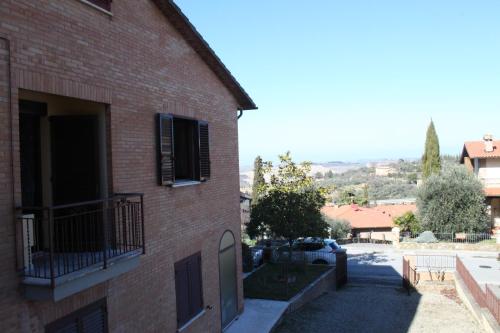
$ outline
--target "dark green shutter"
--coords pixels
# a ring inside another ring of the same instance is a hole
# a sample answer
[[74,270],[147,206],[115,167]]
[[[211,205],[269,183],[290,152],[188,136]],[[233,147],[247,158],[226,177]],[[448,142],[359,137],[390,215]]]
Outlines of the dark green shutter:
[[158,130],[158,161],[159,185],[172,185],[175,180],[174,158],[173,154],[174,148],[173,125],[173,119],[172,115],[166,114],[158,114],[157,122]]
[[203,121],[198,121],[199,139],[199,153],[200,175],[200,180],[205,181],[210,178],[211,168],[210,164],[209,143],[209,132],[208,123]]

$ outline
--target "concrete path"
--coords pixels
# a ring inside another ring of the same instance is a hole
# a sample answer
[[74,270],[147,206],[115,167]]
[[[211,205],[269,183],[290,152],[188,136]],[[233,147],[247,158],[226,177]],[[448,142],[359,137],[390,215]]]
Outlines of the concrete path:
[[389,245],[371,244],[351,244],[343,246],[347,248],[349,284],[337,292],[325,294],[292,314],[287,314],[278,328],[276,333],[357,332],[425,333],[430,332],[445,332],[456,333],[483,332],[468,310],[462,305],[453,288],[433,289],[421,293],[413,292],[409,297],[406,291],[401,288],[402,262],[403,251],[398,250]]
[[431,290],[423,293],[413,292],[409,297],[404,290],[388,286],[374,286],[369,284],[348,285],[339,291],[326,294],[293,313],[285,315],[282,322],[278,327],[275,333],[306,333],[331,332],[416,333],[438,332],[443,333],[466,333],[483,332],[482,328],[473,318],[469,311],[459,301],[457,296],[453,294],[453,290]]
[[500,263],[494,253],[488,256],[484,255],[471,255],[467,256],[463,255],[459,255],[464,265],[471,274],[478,284],[479,284],[484,288],[484,284],[495,285],[500,285]]
[[244,306],[245,306],[244,311],[223,333],[267,333],[273,328],[286,310],[289,302],[254,299],[245,299]]
[[393,250],[390,246],[378,244],[350,244],[343,246],[347,249],[348,257],[348,271],[349,283],[369,283],[377,285],[386,285],[401,286],[402,254]]

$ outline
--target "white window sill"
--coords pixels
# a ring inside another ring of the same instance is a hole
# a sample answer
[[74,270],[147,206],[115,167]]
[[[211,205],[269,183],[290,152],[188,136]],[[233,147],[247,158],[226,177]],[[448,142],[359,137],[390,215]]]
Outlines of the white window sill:
[[86,0],[79,0],[80,2],[89,6],[111,17],[113,16],[113,13],[94,4]]
[[176,180],[173,185],[171,186],[175,188],[180,187],[196,185],[201,184],[201,182],[196,180]]
[[204,309],[192,318],[186,323],[181,327],[177,329],[177,332],[180,333],[186,329],[194,322],[205,314],[206,310]]

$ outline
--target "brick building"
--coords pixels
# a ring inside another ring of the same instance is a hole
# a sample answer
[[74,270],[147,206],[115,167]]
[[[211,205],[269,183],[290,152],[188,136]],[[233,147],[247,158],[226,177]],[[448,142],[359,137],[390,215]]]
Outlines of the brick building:
[[168,0],[1,0],[0,5],[0,205],[0,332],[218,332],[243,310],[241,267],[237,110],[256,109],[253,102],[174,3]]

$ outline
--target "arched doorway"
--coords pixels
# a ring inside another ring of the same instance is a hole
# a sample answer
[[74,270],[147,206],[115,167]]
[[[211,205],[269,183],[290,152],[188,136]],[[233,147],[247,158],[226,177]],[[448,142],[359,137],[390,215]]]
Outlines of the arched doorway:
[[219,270],[220,290],[221,318],[222,328],[226,327],[237,315],[237,279],[235,241],[232,231],[226,231],[221,238],[219,249]]

